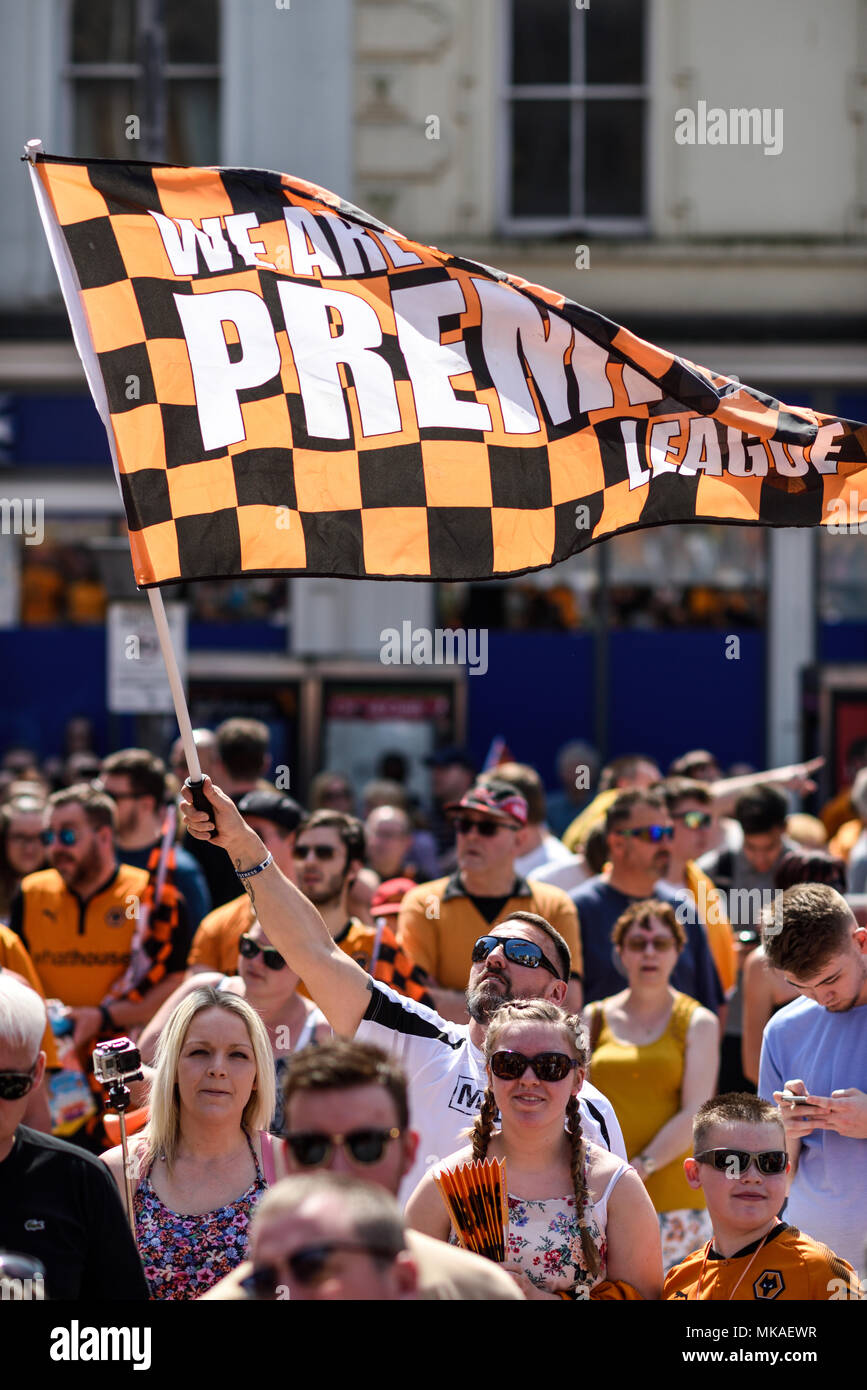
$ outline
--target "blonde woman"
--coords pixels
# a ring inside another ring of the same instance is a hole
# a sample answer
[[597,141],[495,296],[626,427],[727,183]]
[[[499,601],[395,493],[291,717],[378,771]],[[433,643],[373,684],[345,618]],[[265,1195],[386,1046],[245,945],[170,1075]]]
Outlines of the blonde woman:
[[[644,1299],[660,1298],[662,1279],[659,1234],[653,1207],[637,1175],[621,1159],[582,1138],[578,1097],[588,1058],[581,1021],[548,1001],[530,999],[501,1006],[488,1027],[484,1048],[488,1080],[483,1105],[471,1132],[471,1145],[443,1160],[436,1172],[488,1157],[505,1158],[509,1193],[509,1223],[506,1267],[528,1299],[587,1299],[592,1288],[608,1280],[626,1283]],[[450,1221],[434,1181],[433,1171],[428,1171],[411,1198],[406,1213],[408,1226],[444,1241],[450,1237]],[[499,1111],[500,1129],[494,1129]]]
[[[195,1299],[246,1258],[248,1224],[255,1206],[267,1184],[263,1174],[262,1137],[275,1108],[275,1083],[273,1057],[265,1027],[255,1010],[237,994],[204,986],[181,1000],[160,1036],[150,1100],[150,1119],[144,1131],[130,1142],[130,1162],[137,1183],[133,1201],[135,1234],[152,1300]],[[116,1147],[102,1156],[124,1195],[122,1150]]]

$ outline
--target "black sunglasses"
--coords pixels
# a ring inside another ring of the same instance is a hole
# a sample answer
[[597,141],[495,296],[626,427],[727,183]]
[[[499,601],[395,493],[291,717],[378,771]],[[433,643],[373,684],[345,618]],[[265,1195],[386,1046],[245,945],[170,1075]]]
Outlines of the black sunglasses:
[[51,829],[45,829],[41,831],[40,836],[43,845],[48,846],[52,845],[57,837],[64,846],[71,846],[76,844],[78,839],[78,835],[76,831],[69,827],[64,827],[57,833]]
[[725,1148],[717,1148],[694,1155],[696,1162],[712,1165],[717,1171],[725,1172],[733,1178],[738,1178],[747,1173],[754,1159],[759,1172],[764,1175],[779,1175],[785,1171],[789,1159],[786,1150],[763,1151],[756,1153]]
[[493,838],[503,826],[503,822],[486,819],[473,819],[462,817],[454,817],[452,823],[457,833],[467,835],[474,829],[484,838]]
[[326,862],[334,858],[336,849],[332,846],[322,845],[296,845],[293,851],[293,857],[298,860],[305,860],[312,855],[321,862]]
[[544,1052],[531,1057],[515,1050],[501,1050],[493,1054],[490,1059],[490,1066],[494,1076],[504,1080],[519,1080],[529,1066],[540,1082],[561,1082],[578,1064],[578,1060],[560,1052]]
[[0,1071],[0,1100],[9,1101],[15,1101],[21,1099],[31,1091],[35,1080],[36,1064],[29,1072],[7,1071]]
[[532,969],[543,967],[558,979],[562,979],[560,972],[545,955],[536,943],[520,938],[502,938],[490,935],[479,937],[474,945],[471,958],[474,964],[486,959],[498,946],[502,946],[506,959],[515,964]]
[[[381,1246],[335,1241],[307,1247],[286,1256],[286,1263],[294,1279],[301,1285],[308,1286],[316,1282],[322,1275],[331,1256],[336,1252],[344,1251],[362,1253],[389,1263],[395,1259],[398,1252]],[[274,1266],[259,1266],[241,1281],[241,1287],[247,1294],[259,1299],[275,1299],[280,1285],[280,1270]]]
[[297,1163],[305,1167],[317,1167],[328,1161],[336,1148],[347,1150],[354,1162],[365,1165],[377,1163],[382,1157],[388,1142],[400,1137],[402,1130],[396,1126],[385,1130],[370,1128],[358,1129],[346,1134],[330,1134],[319,1132],[301,1132],[286,1134],[286,1140]]
[[246,959],[255,959],[260,953],[263,957],[265,967],[275,971],[284,968],[286,962],[279,951],[272,947],[263,947],[248,934],[243,934],[239,940],[239,952]]

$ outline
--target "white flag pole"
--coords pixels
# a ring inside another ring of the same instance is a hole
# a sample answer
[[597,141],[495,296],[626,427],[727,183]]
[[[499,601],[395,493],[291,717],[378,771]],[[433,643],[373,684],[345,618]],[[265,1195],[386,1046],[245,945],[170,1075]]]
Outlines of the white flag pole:
[[[81,301],[81,286],[51,201],[35,167],[38,156],[44,152],[41,139],[30,139],[25,145],[32,187],[71,325],[74,341],[98,412],[106,430],[115,475],[120,489],[120,475],[109,407],[104,384]],[[146,589],[168,678],[189,774],[188,779],[196,808],[209,813],[212,808],[202,792],[203,777],[191,725],[184,688],[172,643],[161,590],[157,587]]]

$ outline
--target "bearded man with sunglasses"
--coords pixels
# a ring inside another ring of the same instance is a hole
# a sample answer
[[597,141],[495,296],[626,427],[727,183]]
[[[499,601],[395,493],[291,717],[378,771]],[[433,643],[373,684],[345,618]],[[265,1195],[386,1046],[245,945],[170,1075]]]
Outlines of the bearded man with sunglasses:
[[587,1003],[619,993],[625,981],[616,963],[612,942],[613,926],[625,910],[638,901],[656,897],[678,909],[678,917],[684,924],[687,937],[669,981],[672,987],[718,1014],[725,1000],[705,931],[695,918],[694,907],[686,902],[686,895],[661,884],[669,870],[674,829],[662,791],[630,789],[620,793],[606,812],[606,831],[609,861],[601,873],[569,894],[578,914],[584,963],[584,992]]
[[[75,1022],[74,1041],[79,1050],[96,1037],[116,1037],[129,1028],[146,1023],[182,979],[186,953],[185,923],[178,914],[169,930],[149,923],[138,941],[138,913],[149,882],[148,871],[118,862],[115,847],[116,806],[109,796],[83,783],[56,793],[48,799],[44,837],[52,867],[25,877],[12,905],[10,925],[27,947],[48,998],[57,998],[70,1007]],[[135,946],[136,956],[149,959],[150,968],[132,983],[125,978]]]
[[778,1217],[786,1197],[789,1169],[785,1130],[777,1108],[748,1093],[730,1093],[706,1101],[697,1111],[693,1123],[693,1155],[684,1160],[684,1171],[690,1187],[703,1191],[713,1229],[713,1239],[670,1270],[665,1281],[663,1297],[668,1300],[719,1301],[821,1301],[858,1296],[858,1281],[854,1269],[827,1247]]
[[22,1121],[33,1093],[42,1083],[46,1057],[40,1046],[46,1022],[45,1006],[37,993],[6,973],[0,974],[0,1250],[28,1256],[41,1262],[45,1270],[45,1296],[52,1300],[147,1300],[147,1286],[118,1191],[107,1169],[99,1160],[67,1142],[28,1128]]
[[[206,778],[203,792],[213,808],[210,815],[195,810],[186,788],[181,806],[190,834],[222,846],[228,853],[267,934],[296,973],[300,975],[337,1034],[376,1044],[401,1063],[410,1078],[410,1109],[421,1137],[417,1157],[401,1185],[401,1197],[408,1197],[428,1167],[460,1146],[461,1136],[479,1110],[485,1090],[485,1064],[482,1049],[488,1021],[502,1004],[517,998],[545,998],[562,1005],[569,987],[571,964],[569,945],[551,924],[535,914],[516,911],[481,935],[472,949],[466,1002],[471,1022],[460,1025],[372,980],[334,941],[315,906],[277,870],[261,842],[245,824],[231,801]],[[585,1082],[579,1095],[584,1136],[626,1158],[622,1135],[612,1108],[599,1092]]]

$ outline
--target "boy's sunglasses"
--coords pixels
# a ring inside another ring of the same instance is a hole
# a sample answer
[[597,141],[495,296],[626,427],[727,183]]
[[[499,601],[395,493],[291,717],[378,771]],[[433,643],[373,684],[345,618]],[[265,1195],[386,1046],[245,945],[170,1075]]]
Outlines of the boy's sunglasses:
[[517,1080],[521,1078],[529,1065],[538,1080],[545,1082],[558,1082],[563,1080],[578,1064],[576,1059],[560,1052],[543,1052],[531,1057],[515,1050],[501,1050],[493,1054],[490,1059],[490,1066],[494,1075],[500,1079],[509,1080]]
[[711,1165],[718,1171],[725,1172],[733,1178],[738,1178],[747,1173],[754,1160],[759,1172],[764,1175],[779,1175],[785,1171],[788,1161],[788,1156],[785,1150],[764,1151],[756,1153],[724,1148],[717,1148],[695,1155],[695,1161]]
[[502,946],[506,959],[515,964],[532,969],[543,967],[558,979],[562,979],[560,972],[545,955],[536,943],[518,938],[501,938],[491,935],[486,935],[477,939],[472,950],[471,960],[474,964],[485,960],[498,946]]
[[297,1163],[305,1167],[317,1167],[328,1161],[336,1148],[347,1150],[354,1162],[365,1165],[377,1163],[382,1157],[389,1142],[400,1137],[402,1130],[396,1126],[385,1130],[372,1128],[358,1129],[346,1134],[331,1134],[316,1132],[299,1132],[286,1135],[286,1140]]
[[[286,1264],[297,1283],[306,1286],[314,1284],[323,1274],[330,1258],[336,1252],[343,1251],[363,1253],[390,1263],[397,1257],[394,1250],[379,1246],[337,1241],[332,1241],[319,1245],[306,1247],[286,1257]],[[260,1266],[240,1282],[246,1293],[257,1299],[275,1299],[280,1285],[280,1270],[273,1266]]]
[[78,833],[72,828],[66,827],[57,832],[51,829],[43,829],[39,835],[43,845],[50,846],[58,839],[65,846],[72,846],[76,844],[78,840]]
[[15,1101],[21,1099],[30,1092],[34,1084],[36,1065],[28,1072],[6,1071],[0,1071],[0,1100],[9,1101]]
[[710,812],[694,810],[690,810],[682,813],[672,813],[672,818],[682,820],[687,828],[693,830],[706,829],[711,826],[713,818]]
[[616,830],[612,833],[618,833],[627,837],[634,838],[649,843],[657,843],[672,840],[674,832],[674,826],[654,825]]
[[312,855],[321,862],[327,862],[334,858],[335,850],[334,846],[320,845],[296,845],[293,851],[293,857],[298,860],[304,861]]
[[248,934],[243,934],[239,940],[239,951],[244,958],[252,960],[261,954],[266,967],[274,971],[284,968],[286,962],[278,950],[272,947],[263,947]]

